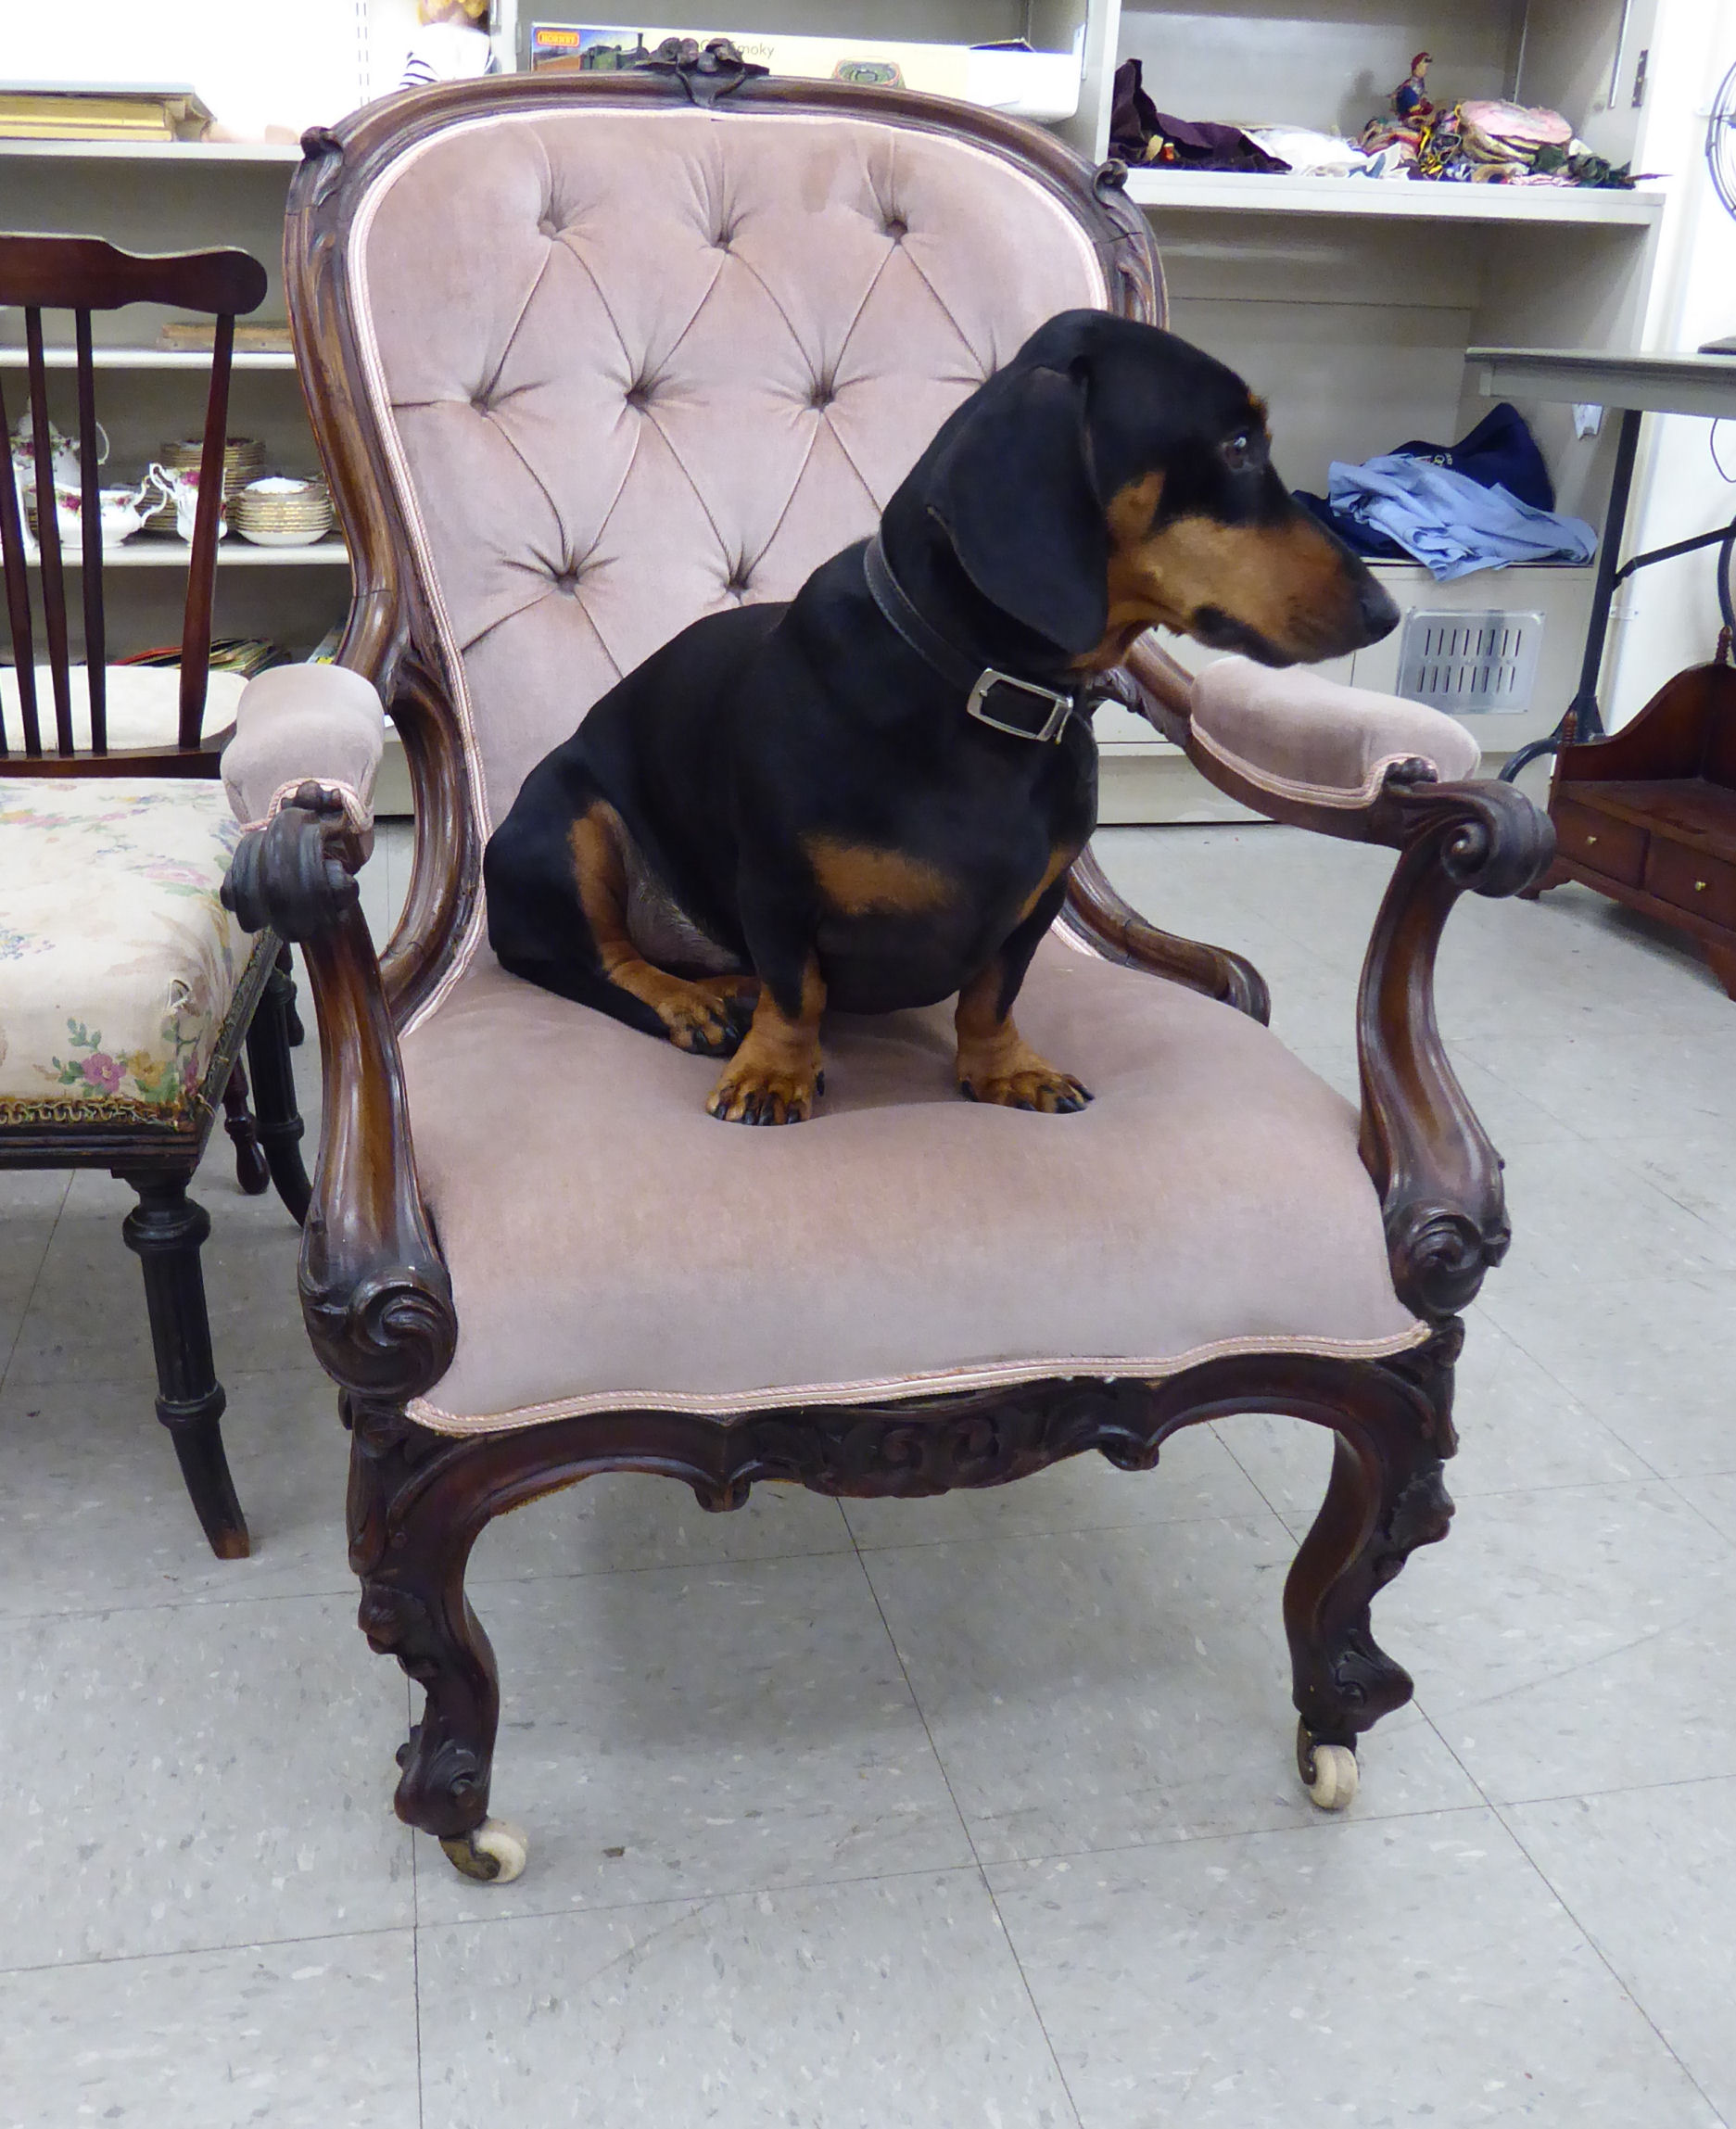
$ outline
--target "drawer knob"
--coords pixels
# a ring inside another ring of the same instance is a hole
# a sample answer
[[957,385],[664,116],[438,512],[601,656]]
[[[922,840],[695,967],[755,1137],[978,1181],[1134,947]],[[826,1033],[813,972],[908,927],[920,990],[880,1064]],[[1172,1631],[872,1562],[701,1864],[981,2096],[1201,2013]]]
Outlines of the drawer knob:
[[1597,834],[1586,834],[1585,841],[1587,847],[1595,846],[1599,840]]
[[1707,891],[1709,883],[1704,880],[1697,880],[1694,883],[1694,889],[1696,893],[1704,893]]

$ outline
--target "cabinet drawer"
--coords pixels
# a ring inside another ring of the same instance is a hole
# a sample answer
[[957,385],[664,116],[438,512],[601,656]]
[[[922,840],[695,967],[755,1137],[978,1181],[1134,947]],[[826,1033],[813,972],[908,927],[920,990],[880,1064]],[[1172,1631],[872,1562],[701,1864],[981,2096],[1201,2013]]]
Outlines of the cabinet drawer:
[[1661,837],[1654,837],[1643,880],[1646,889],[1660,899],[1715,923],[1736,929],[1736,866],[1701,854],[1688,846],[1672,843]]
[[1644,830],[1558,797],[1552,810],[1561,854],[1625,884],[1640,885],[1644,869],[1648,836]]

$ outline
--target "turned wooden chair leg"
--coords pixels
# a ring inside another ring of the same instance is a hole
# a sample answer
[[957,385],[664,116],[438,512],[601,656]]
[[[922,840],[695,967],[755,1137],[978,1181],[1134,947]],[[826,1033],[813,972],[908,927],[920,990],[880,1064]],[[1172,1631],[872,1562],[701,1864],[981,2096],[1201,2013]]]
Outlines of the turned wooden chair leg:
[[156,1413],[171,1434],[190,1499],[213,1551],[220,1558],[245,1558],[250,1552],[250,1540],[228,1467],[220,1428],[226,1397],[215,1375],[199,1250],[211,1227],[207,1211],[187,1197],[185,1176],[127,1177],[140,1199],[122,1223],[125,1242],[141,1259],[158,1384]]
[[1445,1537],[1454,1507],[1442,1479],[1442,1464],[1457,1449],[1451,1413],[1452,1365],[1463,1340],[1463,1326],[1456,1320],[1442,1326],[1426,1345],[1370,1369],[1360,1405],[1338,1421],[1328,1494],[1296,1558],[1285,1588],[1284,1611],[1292,1660],[1299,1771],[1313,1801],[1324,1809],[1343,1809],[1356,1793],[1356,1736],[1413,1697],[1413,1679],[1375,1642],[1369,1619],[1372,1597],[1400,1572],[1413,1549]]
[[234,1147],[237,1183],[245,1195],[262,1195],[271,1184],[271,1172],[260,1144],[257,1124],[249,1106],[247,1075],[241,1058],[235,1058],[223,1092],[224,1127]]
[[300,1047],[305,1041],[305,1029],[298,1009],[296,990],[293,979],[293,953],[290,944],[286,942],[280,945],[276,960],[277,970],[287,980],[288,987],[285,996],[285,1022],[287,1040],[291,1047]]
[[247,1056],[252,1073],[258,1135],[269,1173],[284,1203],[298,1224],[304,1223],[310,1198],[310,1186],[299,1151],[305,1127],[298,1111],[291,1051],[294,1037],[290,1029],[300,1025],[295,1012],[295,983],[288,970],[289,950],[286,945],[280,953],[257,1006],[247,1039]]

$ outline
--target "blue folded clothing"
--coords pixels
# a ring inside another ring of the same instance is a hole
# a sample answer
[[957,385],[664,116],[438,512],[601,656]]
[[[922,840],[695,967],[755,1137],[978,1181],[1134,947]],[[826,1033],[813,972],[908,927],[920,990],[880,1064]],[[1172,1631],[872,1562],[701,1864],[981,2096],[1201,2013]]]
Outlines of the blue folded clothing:
[[1588,561],[1596,553],[1597,535],[1582,521],[1553,515],[1554,492],[1546,463],[1523,417],[1513,405],[1501,401],[1460,442],[1451,447],[1413,440],[1361,466],[1334,463],[1327,498],[1299,492],[1296,499],[1357,552],[1370,559],[1413,558],[1429,565],[1438,580],[1516,563],[1550,560]]
[[1389,539],[1443,582],[1480,569],[1549,561],[1590,562],[1597,551],[1597,534],[1589,524],[1527,504],[1501,485],[1488,486],[1451,467],[1402,453],[1392,453],[1358,466],[1337,462],[1330,466],[1327,501],[1334,518]]
[[1448,447],[1416,439],[1396,447],[1396,454],[1429,461],[1464,475],[1484,488],[1501,487],[1526,505],[1547,513],[1555,510],[1555,495],[1545,460],[1519,410],[1505,401],[1497,403],[1464,439]]

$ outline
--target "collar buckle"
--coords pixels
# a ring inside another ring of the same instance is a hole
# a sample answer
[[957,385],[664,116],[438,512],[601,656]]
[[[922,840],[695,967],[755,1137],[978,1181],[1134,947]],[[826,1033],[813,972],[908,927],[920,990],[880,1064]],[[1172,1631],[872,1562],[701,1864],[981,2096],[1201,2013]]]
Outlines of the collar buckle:
[[[993,668],[984,668],[970,690],[966,704],[967,714],[986,727],[1005,734],[1038,743],[1058,741],[1075,704],[1073,696]],[[1049,705],[1043,723],[1036,728],[995,716],[987,705],[989,696],[996,688],[1007,688]]]

